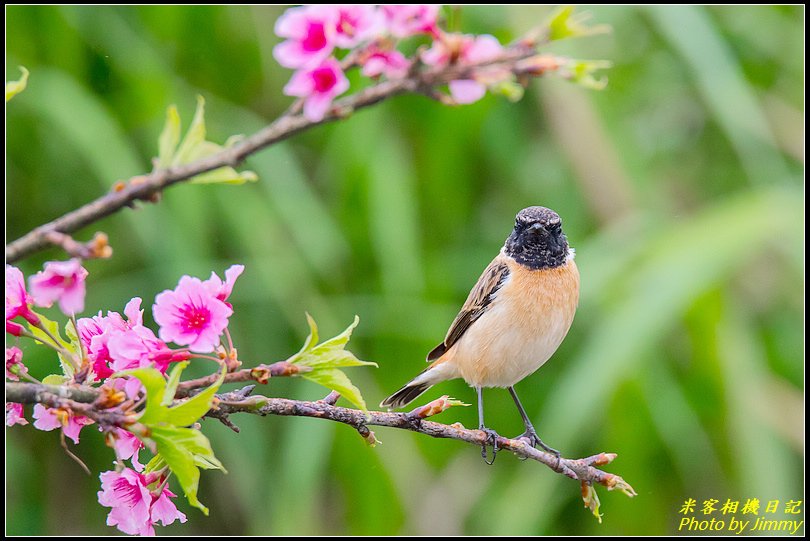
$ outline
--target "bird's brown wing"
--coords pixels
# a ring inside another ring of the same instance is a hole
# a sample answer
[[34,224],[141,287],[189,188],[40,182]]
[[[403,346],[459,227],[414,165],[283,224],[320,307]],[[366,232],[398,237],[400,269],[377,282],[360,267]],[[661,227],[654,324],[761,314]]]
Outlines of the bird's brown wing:
[[434,361],[440,357],[456,343],[467,330],[489,307],[495,294],[503,284],[509,274],[509,269],[500,256],[494,259],[484,271],[471,291],[461,310],[453,322],[443,342],[431,351],[427,357],[427,361]]

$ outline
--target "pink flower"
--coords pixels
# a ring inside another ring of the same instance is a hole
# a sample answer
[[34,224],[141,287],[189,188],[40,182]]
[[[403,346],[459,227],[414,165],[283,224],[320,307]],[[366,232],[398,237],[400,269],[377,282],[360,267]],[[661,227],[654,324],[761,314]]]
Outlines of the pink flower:
[[362,61],[362,74],[367,77],[378,77],[384,74],[389,80],[405,77],[410,67],[410,63],[403,54],[395,50],[384,50],[376,47],[372,47]]
[[439,5],[383,5],[381,8],[384,14],[389,32],[396,37],[403,38],[418,34],[430,34],[434,36],[438,36],[437,20],[439,12]]
[[130,459],[135,470],[139,472],[143,470],[143,466],[139,461],[139,451],[144,448],[144,444],[132,433],[120,428],[115,428],[111,434],[113,442],[113,447],[115,451],[117,459],[122,461]]
[[[39,317],[30,310],[30,305],[32,300],[25,288],[25,282],[22,272],[17,268],[10,265],[5,266],[5,312],[7,324],[7,331],[16,336],[20,334],[8,330],[9,326],[9,321],[19,316],[23,316],[30,324],[37,324],[39,321]],[[23,328],[18,324],[12,324],[12,328],[17,330],[17,327]]]
[[108,378],[117,368],[110,368],[113,361],[109,348],[109,342],[112,336],[130,330],[135,326],[142,324],[142,312],[140,308],[141,299],[135,296],[126,306],[124,311],[130,320],[126,321],[118,312],[107,311],[107,316],[102,316],[101,312],[91,318],[82,318],[77,321],[79,337],[89,358],[93,364],[93,372],[98,380]]
[[85,279],[88,273],[81,265],[81,261],[75,258],[68,261],[53,261],[45,264],[44,269],[29,279],[29,285],[34,302],[39,306],[49,307],[58,300],[60,309],[63,313],[69,316],[80,312],[84,309],[85,289]]
[[160,327],[159,335],[162,340],[188,346],[191,351],[201,353],[212,352],[219,343],[220,338],[228,324],[228,319],[234,310],[221,300],[200,279],[187,276],[182,276],[176,290],[166,290],[156,296],[153,312],[155,320]]
[[334,48],[337,19],[337,13],[334,7],[326,5],[315,5],[290,8],[276,21],[275,32],[279,37],[289,38],[275,47],[273,51],[274,57],[282,66],[295,69],[314,64],[328,57]]
[[304,116],[311,121],[316,122],[321,120],[326,114],[334,98],[349,89],[349,83],[337,61],[333,58],[329,58],[316,66],[302,69],[294,73],[291,79],[284,88],[284,93],[291,96],[304,97]]
[[10,321],[6,320],[6,332],[16,337],[21,336],[24,330],[25,330],[23,326],[15,322]]
[[377,9],[372,5],[335,5],[337,16],[334,41],[337,46],[346,49],[350,49],[381,32],[383,28],[383,22]]
[[29,373],[27,369],[22,362],[22,352],[17,346],[6,348],[6,378],[13,381],[19,381],[19,376]]
[[186,516],[177,510],[176,506],[168,499],[177,497],[165,487],[159,495],[153,494],[147,487],[150,483],[161,480],[151,476],[146,476],[126,467],[122,472],[111,471],[100,473],[102,490],[97,493],[99,504],[112,508],[107,519],[107,525],[117,527],[120,531],[132,535],[154,536],[154,524],[159,522],[165,526],[175,521],[186,522]]
[[75,445],[79,443],[79,433],[84,426],[94,423],[94,421],[86,417],[70,413],[63,410],[52,408],[48,408],[40,404],[36,404],[33,409],[34,427],[40,430],[46,431],[50,431],[58,428],[62,428],[64,435],[74,441]]
[[28,421],[24,417],[23,405],[19,403],[12,403],[8,402],[6,405],[6,425],[10,427],[16,424],[27,425]]
[[216,298],[222,301],[226,301],[230,295],[236,280],[244,271],[244,265],[233,265],[225,271],[226,279],[224,283],[213,270],[210,278],[203,283]]
[[99,380],[107,378],[117,371],[143,367],[154,367],[164,373],[168,367],[169,363],[187,359],[188,352],[171,350],[163,341],[159,340],[149,328],[143,326],[143,310],[140,309],[141,299],[136,297],[129,301],[124,310],[127,320],[116,312],[108,312],[106,317],[99,314],[91,318],[82,318],[78,320],[79,337],[93,365],[93,372]]
[[145,476],[127,468],[120,473],[113,471],[104,472],[100,474],[102,490],[97,494],[99,503],[103,506],[112,508],[107,518],[107,526],[116,526],[120,531],[132,535],[144,535],[153,536],[155,532],[151,520],[150,511],[152,496],[146,485]]
[[[454,62],[461,64],[474,65],[488,62],[497,58],[502,51],[502,47],[495,37],[488,35],[476,36],[457,34],[446,34],[439,40],[434,41],[432,47],[424,53],[422,59],[427,65],[444,66]],[[509,77],[510,73],[502,68],[486,66],[477,69],[472,79],[467,79],[451,81],[448,85],[452,97],[458,104],[468,104],[480,100],[486,93],[486,82],[490,83]]]
[[153,500],[150,512],[151,520],[153,524],[160,522],[163,526],[167,526],[178,520],[182,523],[186,522],[186,516],[178,510],[175,504],[170,501],[170,498],[176,498],[177,496],[167,488],[164,488],[160,495],[156,499],[153,495]]

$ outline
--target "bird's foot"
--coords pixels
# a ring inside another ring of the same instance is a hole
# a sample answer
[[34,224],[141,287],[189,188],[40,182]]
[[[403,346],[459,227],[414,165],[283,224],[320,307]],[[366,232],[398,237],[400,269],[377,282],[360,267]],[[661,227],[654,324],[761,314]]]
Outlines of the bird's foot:
[[[486,464],[490,465],[494,464],[499,447],[498,448],[497,439],[499,436],[495,431],[484,426],[480,426],[479,429],[486,434],[486,441],[482,446],[482,450],[481,454]],[[493,449],[492,455],[492,459],[488,461],[487,445],[492,445]]]
[[547,452],[553,454],[558,460],[561,456],[561,453],[557,450],[545,444],[539,437],[536,432],[532,429],[528,429],[523,433],[515,439],[522,439],[527,440],[532,447],[536,447],[538,445]]

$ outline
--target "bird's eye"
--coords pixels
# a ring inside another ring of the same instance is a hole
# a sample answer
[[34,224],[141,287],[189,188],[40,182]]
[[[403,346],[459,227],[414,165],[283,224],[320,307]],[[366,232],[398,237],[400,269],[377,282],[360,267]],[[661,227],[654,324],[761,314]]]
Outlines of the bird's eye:
[[551,233],[557,234],[561,232],[561,223],[557,222],[558,223],[550,224],[548,227],[548,231]]

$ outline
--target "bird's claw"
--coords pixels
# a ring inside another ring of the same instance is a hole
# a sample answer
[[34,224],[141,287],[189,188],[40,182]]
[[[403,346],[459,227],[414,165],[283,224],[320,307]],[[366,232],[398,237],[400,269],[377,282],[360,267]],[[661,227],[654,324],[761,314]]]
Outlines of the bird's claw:
[[527,440],[532,447],[536,447],[538,445],[544,450],[549,453],[553,454],[559,460],[562,454],[557,450],[545,444],[539,437],[534,430],[528,429],[516,439],[522,439]]
[[[485,443],[482,446],[482,450],[481,454],[486,464],[490,465],[494,464],[499,447],[496,439],[500,436],[493,430],[480,425],[479,430],[485,433],[486,437]],[[493,448],[492,459],[488,461],[487,450],[487,445],[492,445]]]

